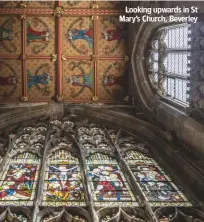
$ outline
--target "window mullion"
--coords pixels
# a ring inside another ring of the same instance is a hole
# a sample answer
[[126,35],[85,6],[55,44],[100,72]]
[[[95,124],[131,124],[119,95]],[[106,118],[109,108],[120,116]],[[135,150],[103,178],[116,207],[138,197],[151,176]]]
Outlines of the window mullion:
[[41,159],[42,157],[41,162],[39,170],[40,173],[38,178],[39,178],[37,183],[36,190],[37,191],[36,194],[34,201],[34,204],[32,216],[32,221],[35,222],[37,218],[37,213],[39,212],[39,208],[41,197],[43,194],[43,187],[45,174],[46,168],[46,159],[48,151],[47,141],[49,140],[50,125],[48,125],[47,128],[45,135],[45,139],[44,144],[42,150],[44,150]]
[[146,199],[143,193],[136,182],[133,174],[128,165],[124,159],[123,153],[124,155],[125,153],[125,147],[122,151],[120,148],[119,142],[118,140],[121,135],[122,132],[120,128],[116,137],[116,141],[114,144],[111,140],[111,138],[109,138],[110,141],[112,145],[116,151],[120,159],[121,168],[123,172],[127,172],[128,178],[130,178],[129,184],[130,184],[135,192],[134,193],[138,194],[141,199],[141,200],[137,202],[140,204],[142,203],[141,207],[147,206],[146,207],[149,212],[149,214],[153,216],[154,218],[154,213],[152,209],[146,200]]

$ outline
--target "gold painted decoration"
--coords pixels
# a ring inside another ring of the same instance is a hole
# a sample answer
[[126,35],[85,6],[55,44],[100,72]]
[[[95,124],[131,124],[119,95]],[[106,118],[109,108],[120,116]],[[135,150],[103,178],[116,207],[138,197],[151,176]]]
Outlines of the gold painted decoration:
[[92,99],[94,102],[98,102],[99,100],[98,96],[93,96]]
[[56,7],[56,9],[54,11],[54,16],[59,17],[63,16],[64,12],[63,8],[61,7]]

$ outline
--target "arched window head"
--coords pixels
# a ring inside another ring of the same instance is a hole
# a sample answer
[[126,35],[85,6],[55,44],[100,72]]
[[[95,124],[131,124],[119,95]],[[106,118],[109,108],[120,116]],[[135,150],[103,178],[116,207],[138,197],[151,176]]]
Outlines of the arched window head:
[[148,54],[148,58],[147,62],[150,79],[154,87],[163,99],[164,98],[171,103],[172,101],[174,105],[188,107],[189,105],[189,80],[190,62],[189,58],[190,54],[190,40],[189,36],[190,32],[190,25],[186,23],[182,23],[184,24],[171,25],[158,29],[153,38],[151,42],[150,50]]

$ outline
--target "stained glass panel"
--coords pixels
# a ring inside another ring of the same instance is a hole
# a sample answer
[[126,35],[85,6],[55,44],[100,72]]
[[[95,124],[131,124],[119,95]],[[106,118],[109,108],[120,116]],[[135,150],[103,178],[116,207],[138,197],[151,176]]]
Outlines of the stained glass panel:
[[125,160],[129,165],[140,189],[142,192],[145,198],[150,204],[152,206],[191,206],[191,204],[184,195],[171,180],[169,176],[163,171],[153,159],[142,153],[134,150],[128,150],[125,155]]
[[79,160],[68,151],[63,149],[60,149],[51,154],[48,158],[47,163],[44,185],[43,200],[43,206],[69,205],[85,205],[84,198],[84,193],[82,180],[80,171]]
[[10,159],[8,164],[4,169],[0,176],[1,179],[0,184],[0,205],[32,205],[34,197],[39,171],[39,167],[40,161],[39,157],[35,154],[27,152],[17,154]]
[[103,206],[105,201],[107,205],[112,204],[114,205],[119,205],[128,206],[137,205],[136,200],[129,186],[127,181],[120,168],[117,162],[113,157],[100,153],[95,153],[86,158],[87,169],[88,177],[88,181],[90,185],[93,200],[95,201],[95,205],[99,206]]

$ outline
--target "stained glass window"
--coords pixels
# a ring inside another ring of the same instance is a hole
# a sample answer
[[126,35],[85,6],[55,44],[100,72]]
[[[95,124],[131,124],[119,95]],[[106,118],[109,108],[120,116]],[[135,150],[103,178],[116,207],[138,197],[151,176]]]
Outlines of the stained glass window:
[[132,172],[133,173],[138,185],[144,196],[151,206],[191,206],[191,204],[184,195],[172,181],[168,175],[163,171],[153,159],[142,153],[135,150],[128,150],[125,155],[125,162],[129,165]]
[[72,155],[72,153],[64,149],[60,149],[55,151],[48,156],[44,186],[43,199],[43,204],[41,205],[48,206],[73,205],[78,205],[83,206],[85,205],[84,198],[84,194],[80,170],[79,162],[78,158]]
[[23,152],[15,155],[10,158],[8,163],[1,173],[0,176],[1,179],[0,184],[0,205],[12,205],[29,206],[33,205],[33,203],[38,176],[40,160],[39,156],[37,154],[29,152]]
[[[134,136],[129,135],[120,130],[118,131],[84,121],[79,123],[74,119],[64,118],[59,121],[55,120],[50,121],[49,127],[45,126],[40,127],[32,126],[24,127],[17,133],[12,142],[13,148],[8,154],[8,158],[5,158],[5,165],[1,164],[0,181],[0,221],[8,222],[15,221],[27,222],[31,220],[30,216],[33,215],[30,210],[36,209],[39,215],[35,215],[38,221],[44,222],[61,221],[68,221],[89,222],[92,214],[99,222],[113,221],[132,221],[136,220],[143,221],[149,221],[148,216],[140,207],[147,206],[151,214],[154,208],[162,209],[165,207],[188,207],[192,205],[181,191],[171,179],[150,155],[150,150],[147,143]],[[159,213],[159,217],[155,212],[154,218],[163,221],[169,218],[169,214]],[[46,160],[41,165],[41,159]],[[88,205],[92,212],[87,210]],[[39,202],[39,208],[32,206],[37,206]],[[39,176],[39,169],[42,169]],[[186,212],[185,217],[189,217]]]
[[165,27],[158,30],[151,43],[151,47],[149,59],[148,63],[149,65],[150,77],[154,86],[161,95],[179,104],[184,106],[188,106],[189,102],[189,97],[188,92],[189,88],[189,82],[188,78],[190,69],[189,66],[190,62],[189,58],[190,54],[189,50],[190,46],[190,40],[189,36],[190,32],[190,24],[179,24]]
[[101,153],[94,153],[86,158],[86,162],[88,175],[89,185],[90,183],[92,197],[96,206],[108,206],[113,205],[132,206],[136,206],[137,204],[136,200],[128,184],[126,179],[123,174],[115,158],[105,154]]

